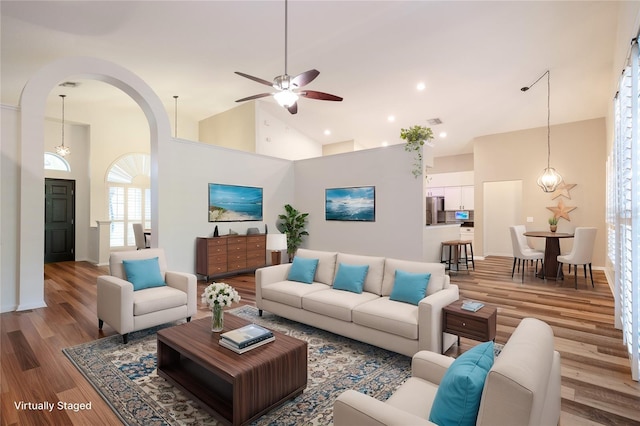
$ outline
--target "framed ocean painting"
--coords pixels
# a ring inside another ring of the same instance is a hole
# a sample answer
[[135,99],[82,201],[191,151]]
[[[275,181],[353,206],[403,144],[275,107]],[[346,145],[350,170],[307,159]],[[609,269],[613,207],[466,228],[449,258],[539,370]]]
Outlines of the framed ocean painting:
[[325,190],[325,219],[329,221],[352,221],[375,222],[375,186],[364,186],[360,187],[332,188]]
[[208,222],[260,221],[263,219],[263,189],[258,187],[241,186],[221,184],[209,183],[208,188],[209,193],[208,212]]

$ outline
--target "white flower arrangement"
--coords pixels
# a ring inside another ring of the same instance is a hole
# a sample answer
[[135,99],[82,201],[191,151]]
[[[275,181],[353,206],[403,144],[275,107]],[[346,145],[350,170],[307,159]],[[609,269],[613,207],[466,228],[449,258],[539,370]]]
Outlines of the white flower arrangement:
[[207,304],[211,307],[218,305],[222,307],[226,306],[230,306],[234,303],[238,303],[241,298],[237,291],[231,286],[225,283],[218,283],[214,282],[207,286],[202,295],[202,302]]

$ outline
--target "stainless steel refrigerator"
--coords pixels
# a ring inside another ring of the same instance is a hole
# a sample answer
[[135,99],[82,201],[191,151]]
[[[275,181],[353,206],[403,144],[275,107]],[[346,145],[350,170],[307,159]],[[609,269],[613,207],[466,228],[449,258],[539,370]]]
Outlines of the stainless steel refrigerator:
[[446,220],[444,208],[444,197],[438,196],[436,197],[426,197],[426,225],[431,225],[439,223],[445,223]]

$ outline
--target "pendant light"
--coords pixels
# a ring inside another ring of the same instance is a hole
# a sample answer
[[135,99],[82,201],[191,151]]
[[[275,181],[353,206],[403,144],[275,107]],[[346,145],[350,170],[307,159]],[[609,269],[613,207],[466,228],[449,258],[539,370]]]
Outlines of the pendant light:
[[544,74],[537,79],[531,86],[520,88],[524,92],[532,87],[546,75],[547,77],[547,166],[543,171],[542,175],[537,179],[537,183],[545,193],[554,192],[563,181],[562,177],[554,168],[550,167],[550,72],[548,69]]
[[60,96],[62,100],[62,122],[61,141],[61,145],[55,147],[56,153],[63,157],[70,154],[70,147],[65,146],[64,142],[65,120],[65,107],[64,107],[66,95],[62,94],[58,96]]

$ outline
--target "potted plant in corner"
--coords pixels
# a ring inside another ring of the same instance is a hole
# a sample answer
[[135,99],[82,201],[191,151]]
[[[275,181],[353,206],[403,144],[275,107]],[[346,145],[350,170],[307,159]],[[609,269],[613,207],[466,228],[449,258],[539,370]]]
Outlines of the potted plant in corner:
[[554,216],[553,216],[548,219],[548,222],[550,226],[550,231],[552,232],[556,232],[557,228],[558,218]]
[[418,125],[416,125],[407,129],[401,128],[400,138],[406,141],[404,147],[405,151],[415,153],[412,173],[415,178],[423,174],[423,164],[422,149],[425,143],[433,139],[433,133],[431,128]]
[[278,230],[287,236],[287,251],[289,258],[290,263],[302,241],[302,237],[309,235],[305,229],[306,223],[306,219],[309,214],[300,212],[287,203],[284,207],[287,214],[280,214],[277,226]]

